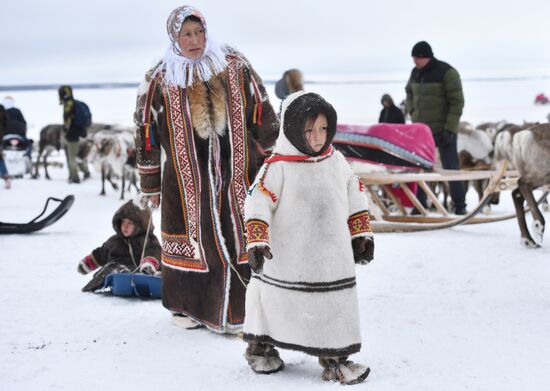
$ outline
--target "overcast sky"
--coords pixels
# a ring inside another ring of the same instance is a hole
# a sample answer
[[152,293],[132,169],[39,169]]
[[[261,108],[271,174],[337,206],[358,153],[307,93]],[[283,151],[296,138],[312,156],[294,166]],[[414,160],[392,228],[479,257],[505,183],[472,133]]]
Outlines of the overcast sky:
[[[550,0],[503,0],[499,1],[465,0],[452,2],[432,0],[421,1],[403,0],[386,1],[352,0],[347,1],[299,0],[262,1],[258,0],[197,0],[192,3],[205,14],[210,34],[221,42],[233,45],[245,54],[264,78],[278,77],[286,68],[297,67],[303,70],[307,78],[330,74],[359,74],[407,76],[412,66],[410,51],[415,42],[426,39],[432,46],[435,56],[454,65],[464,77],[529,76],[550,76]],[[165,26],[166,19],[171,10],[185,3],[166,0],[12,0],[3,2],[0,14],[0,85],[39,83],[63,83],[111,81],[124,82],[138,82],[146,69],[163,54],[168,42]]]

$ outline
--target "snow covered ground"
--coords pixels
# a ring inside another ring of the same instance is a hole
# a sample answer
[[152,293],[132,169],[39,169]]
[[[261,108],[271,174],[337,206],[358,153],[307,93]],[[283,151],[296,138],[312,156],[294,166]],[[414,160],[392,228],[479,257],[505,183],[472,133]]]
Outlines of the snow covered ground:
[[[164,390],[314,390],[340,387],[319,380],[320,368],[315,359],[296,352],[280,351],[286,366],[284,372],[268,376],[257,376],[249,370],[243,356],[245,344],[236,337],[218,335],[206,330],[186,331],[173,326],[160,301],[146,301],[80,293],[80,289],[90,278],[76,273],[77,262],[112,234],[111,217],[120,204],[119,193],[107,188],[108,195],[101,198],[99,175],[92,171],[93,178],[79,185],[66,184],[67,169],[52,168],[52,181],[24,179],[14,181],[12,190],[0,189],[0,220],[26,222],[39,213],[47,196],[76,195],[72,209],[58,222],[36,234],[0,236],[0,390],[95,390],[99,389]],[[537,250],[522,249],[516,221],[459,227],[443,231],[407,234],[377,234],[374,263],[357,268],[363,342],[363,350],[352,358],[371,366],[372,371],[366,383],[355,387],[376,391],[547,390],[550,383],[550,238]],[[464,86],[471,91],[471,106],[467,106],[464,119],[475,123],[487,120],[543,120],[550,109],[530,103],[541,86],[493,83]],[[393,85],[315,86],[334,103],[343,121],[370,123],[378,118],[380,94],[390,91],[398,101],[402,86]],[[133,90],[76,90],[75,96],[90,103],[96,121],[130,124],[134,94]],[[11,93],[31,124],[30,135],[35,137],[44,124],[58,122],[61,115],[55,91]],[[514,211],[510,196],[507,192],[495,211],[499,213]],[[158,236],[161,216],[158,211],[153,215]],[[467,195],[470,206],[477,202],[472,191]]]

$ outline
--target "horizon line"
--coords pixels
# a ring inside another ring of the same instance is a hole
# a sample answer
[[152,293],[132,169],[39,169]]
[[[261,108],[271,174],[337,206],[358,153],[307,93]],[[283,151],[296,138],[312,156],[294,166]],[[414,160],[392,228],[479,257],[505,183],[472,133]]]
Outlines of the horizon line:
[[[73,89],[112,89],[137,88],[140,83],[136,82],[92,82],[88,83],[62,83],[32,84],[0,85],[0,91],[33,91],[58,89],[62,85],[70,84]],[[350,80],[306,80],[303,84],[328,84],[332,85],[345,84],[403,84],[408,81],[404,79],[384,79],[380,80],[368,79],[354,79]],[[462,82],[490,82],[513,81],[543,80],[550,79],[549,75],[542,75],[540,76],[521,76],[499,77],[480,77],[462,78]],[[264,84],[275,84],[277,80],[268,79],[264,80]]]

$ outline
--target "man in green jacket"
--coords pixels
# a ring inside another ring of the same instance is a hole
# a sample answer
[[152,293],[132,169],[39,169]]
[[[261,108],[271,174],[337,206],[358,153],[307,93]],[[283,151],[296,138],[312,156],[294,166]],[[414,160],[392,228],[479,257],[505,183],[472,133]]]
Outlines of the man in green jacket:
[[[439,150],[443,169],[459,169],[457,150],[457,131],[464,104],[464,100],[459,73],[450,65],[435,58],[429,43],[422,41],[414,45],[412,52],[413,61],[415,64],[406,87],[406,110],[410,115],[413,122],[421,122],[426,124],[431,128],[434,139]],[[465,191],[463,183],[459,181],[450,182],[450,191],[456,214],[466,214]],[[417,195],[420,201],[426,205],[426,194],[420,189]]]

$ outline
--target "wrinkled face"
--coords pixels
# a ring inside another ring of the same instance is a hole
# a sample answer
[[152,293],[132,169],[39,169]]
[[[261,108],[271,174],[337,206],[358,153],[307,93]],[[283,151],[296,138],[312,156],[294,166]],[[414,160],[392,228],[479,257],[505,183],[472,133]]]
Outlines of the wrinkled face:
[[306,120],[304,128],[304,132],[305,138],[313,152],[317,153],[322,149],[326,142],[327,138],[327,134],[328,122],[327,118],[324,114],[320,113],[316,118],[310,118]]
[[190,59],[197,59],[201,57],[205,49],[205,32],[201,23],[191,20],[186,20],[183,24],[179,34],[179,44],[181,49],[181,53],[186,57]]
[[429,57],[413,57],[413,61],[417,69],[421,69],[427,65],[427,63],[432,59]]
[[134,233],[136,229],[135,225],[134,224],[130,219],[124,218],[123,218],[121,222],[121,231],[124,237],[131,237]]

